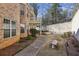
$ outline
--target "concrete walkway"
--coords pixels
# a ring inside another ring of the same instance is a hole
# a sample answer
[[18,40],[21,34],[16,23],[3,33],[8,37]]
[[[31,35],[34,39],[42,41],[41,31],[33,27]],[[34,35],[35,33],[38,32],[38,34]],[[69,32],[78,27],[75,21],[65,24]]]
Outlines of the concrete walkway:
[[25,48],[21,51],[14,56],[36,56],[40,49],[48,42],[49,38],[49,37],[45,35],[42,35],[38,37],[34,43],[33,43],[29,46]]
[[[51,40],[41,49],[40,50],[37,55],[38,56],[67,56],[64,44],[65,44],[65,42],[63,38],[61,41],[58,41],[59,47],[59,49],[51,49],[53,48],[49,47],[49,44]],[[56,36],[52,35],[52,40],[58,38]]]

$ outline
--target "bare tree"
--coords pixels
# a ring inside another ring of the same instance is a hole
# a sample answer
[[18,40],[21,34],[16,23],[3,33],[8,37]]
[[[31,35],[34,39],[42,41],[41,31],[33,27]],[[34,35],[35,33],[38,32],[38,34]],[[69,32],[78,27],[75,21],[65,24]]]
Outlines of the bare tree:
[[32,7],[33,7],[36,18],[37,20],[38,11],[39,7],[37,3],[31,3]]

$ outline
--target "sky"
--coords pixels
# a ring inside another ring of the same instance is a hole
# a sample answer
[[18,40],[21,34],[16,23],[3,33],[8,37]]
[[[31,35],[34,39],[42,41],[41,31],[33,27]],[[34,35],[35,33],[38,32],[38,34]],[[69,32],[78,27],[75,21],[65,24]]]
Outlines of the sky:
[[[40,17],[45,14],[46,14],[47,10],[53,5],[49,3],[38,3],[38,6],[40,6],[38,12],[38,17]],[[65,9],[68,10],[70,12],[72,9],[74,5],[73,3],[60,3],[60,5],[64,11]]]

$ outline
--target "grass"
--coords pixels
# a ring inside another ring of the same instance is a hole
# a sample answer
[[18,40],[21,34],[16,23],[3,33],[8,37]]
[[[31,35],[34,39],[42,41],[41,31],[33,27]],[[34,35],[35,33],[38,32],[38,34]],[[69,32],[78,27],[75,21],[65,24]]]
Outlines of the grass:
[[26,38],[26,40],[33,40],[34,38],[30,35],[29,34]]
[[69,32],[67,32],[65,33],[61,35],[62,34],[57,34],[55,37],[56,40],[58,41],[57,48],[54,49],[58,50],[63,49],[63,44],[62,46],[63,42],[61,41],[65,40],[65,39],[70,37],[71,35],[71,33]]
[[56,37],[57,40],[60,41],[62,40],[70,37],[72,33],[70,32],[66,32],[63,34],[57,34]]
[[73,34],[70,32],[66,32],[61,36],[64,38],[68,38]]
[[60,41],[63,40],[62,36],[60,35],[56,35],[56,40]]

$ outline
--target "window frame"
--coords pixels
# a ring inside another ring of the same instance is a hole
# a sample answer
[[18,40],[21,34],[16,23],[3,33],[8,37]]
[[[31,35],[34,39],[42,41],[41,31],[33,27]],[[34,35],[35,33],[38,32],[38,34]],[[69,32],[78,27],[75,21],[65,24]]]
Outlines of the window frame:
[[20,15],[22,16],[23,15],[24,17],[24,10],[20,10]]
[[[14,22],[16,21],[11,21],[11,36],[16,36],[16,22]],[[15,30],[15,33],[13,35],[13,31]],[[13,22],[15,23],[13,24],[12,22]]]
[[[4,22],[3,23],[4,23],[4,38],[10,37],[10,20],[7,19],[4,19]],[[7,34],[6,32],[7,32],[6,30],[9,30],[9,31],[8,31],[9,33]],[[9,21],[9,23],[7,23]],[[9,25],[9,28],[8,28]],[[7,21],[8,20],[8,21]],[[9,35],[8,34],[9,34]]]
[[[4,32],[4,36],[3,34],[4,38],[8,38],[11,37],[16,36],[16,26],[15,28],[15,32],[14,36],[12,31],[13,31],[12,25],[13,27],[12,22],[15,22],[15,27],[16,25],[16,21],[15,21],[8,19],[4,18],[4,23],[3,21],[4,25],[4,30],[3,28]],[[9,22],[9,36],[5,37],[6,36],[5,32],[7,31],[5,31],[7,27],[5,27],[6,23],[5,25],[5,20],[8,20]]]

